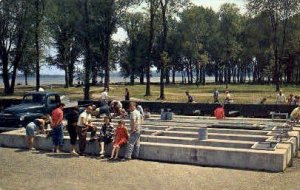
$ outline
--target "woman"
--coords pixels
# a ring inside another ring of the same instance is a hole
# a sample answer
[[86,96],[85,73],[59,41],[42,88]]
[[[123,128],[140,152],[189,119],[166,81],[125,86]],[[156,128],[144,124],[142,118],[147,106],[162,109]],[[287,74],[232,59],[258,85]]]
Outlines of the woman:
[[130,96],[128,88],[125,88],[125,92],[124,97],[125,95],[125,101],[129,101],[130,100]]

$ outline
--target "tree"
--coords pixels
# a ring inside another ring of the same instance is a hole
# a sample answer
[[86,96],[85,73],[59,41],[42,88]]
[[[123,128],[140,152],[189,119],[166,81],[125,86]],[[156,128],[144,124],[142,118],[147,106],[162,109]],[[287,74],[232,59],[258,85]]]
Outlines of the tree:
[[241,30],[241,15],[239,14],[239,10],[236,6],[235,4],[231,4],[227,3],[222,5],[219,12],[220,16],[220,30],[221,42],[222,46],[221,47],[223,50],[223,60],[225,64],[225,78],[226,88],[228,88],[228,83],[230,83],[231,77],[231,67],[232,67],[237,56],[237,54],[240,48],[240,44],[238,42],[238,37]]
[[76,33],[76,25],[75,23],[78,18],[78,15],[75,9],[75,4],[73,1],[65,0],[53,0],[52,3],[52,7],[49,11],[47,23],[48,25],[48,29],[54,42],[53,43],[53,47],[57,49],[57,53],[54,58],[50,59],[52,64],[65,71],[65,87],[73,86],[73,82],[75,66],[75,63],[80,55],[81,50],[80,50],[78,41]]
[[151,96],[150,79],[150,73],[151,63],[153,60],[153,56],[154,38],[154,34],[155,30],[154,26],[155,18],[157,14],[157,10],[159,5],[157,0],[148,0],[149,12],[149,33],[148,44],[147,49],[148,53],[146,65],[146,81],[147,79],[146,85],[146,89],[145,96]]
[[[300,2],[297,0],[284,0],[286,1],[278,0],[248,0],[248,9],[254,16],[262,12],[266,12],[268,15],[270,20],[272,31],[271,35],[272,39],[273,53],[275,66],[273,74],[273,82],[275,83],[277,92],[279,90],[280,68],[280,63],[281,57],[285,50],[286,32],[288,20],[290,17],[299,11]],[[280,35],[280,27],[281,29],[283,35]],[[280,49],[280,42],[281,44],[281,52]]]
[[[2,67],[2,75],[4,87],[4,95],[14,94],[15,81],[17,72],[27,43],[28,31],[30,27],[30,23],[29,20],[31,16],[30,13],[31,8],[29,3],[24,0],[17,1],[9,0],[2,0],[0,3],[0,63]],[[9,82],[11,78],[11,83]]]
[[174,14],[174,11],[179,9],[188,4],[190,2],[187,0],[159,0],[162,22],[162,34],[161,38],[160,57],[160,83],[160,99],[165,99],[164,86],[165,72],[165,68],[168,62],[165,61],[169,59],[166,57],[169,57],[166,51],[166,44],[168,35],[168,31],[167,16],[170,15]]
[[41,43],[43,31],[43,25],[45,9],[45,5],[46,1],[44,0],[34,0],[34,9],[33,11],[34,15],[33,19],[34,29],[34,35],[35,53],[35,60],[36,78],[36,91],[38,91],[40,87],[40,67],[41,49],[42,43]]

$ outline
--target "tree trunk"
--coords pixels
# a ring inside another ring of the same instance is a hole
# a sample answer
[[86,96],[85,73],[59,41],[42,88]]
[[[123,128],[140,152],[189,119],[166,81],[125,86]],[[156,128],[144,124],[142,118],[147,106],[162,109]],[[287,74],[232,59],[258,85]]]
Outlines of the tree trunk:
[[203,87],[206,83],[206,66],[203,66],[202,69],[202,79],[201,79]]
[[135,77],[133,69],[131,69],[130,78],[130,85],[134,85],[134,81]]
[[105,73],[104,82],[104,86],[109,92],[110,77],[110,73],[109,60],[109,56],[110,40],[110,34],[106,34],[105,39],[104,57],[104,65],[105,65],[104,69]]
[[74,77],[74,70],[75,68],[74,63],[70,63],[68,66],[68,76],[69,74],[68,79],[69,79],[68,83],[70,87],[73,87]]
[[9,76],[8,67],[8,54],[6,52],[2,52],[2,68],[3,66],[2,71],[3,71],[2,74],[3,81],[4,87],[4,95],[8,95],[10,90]]
[[166,82],[166,84],[170,84],[170,71],[167,67],[165,74]]
[[141,69],[140,78],[140,84],[143,85],[144,83],[144,69]]
[[95,62],[93,67],[92,74],[92,85],[96,86],[98,81],[97,82],[98,72],[97,67]]
[[160,99],[164,100],[165,98],[164,89],[165,83],[164,85],[165,71],[165,67],[166,65],[163,55],[165,51],[166,47],[167,34],[168,30],[167,23],[166,12],[167,10],[168,0],[165,0],[163,4],[163,1],[161,0],[160,1],[162,13],[162,17],[163,31],[162,43],[161,58],[160,56],[161,63],[161,67],[160,86]]
[[84,100],[89,100],[90,98],[90,93],[89,95],[90,87],[90,80],[91,60],[91,52],[90,41],[88,40],[92,39],[90,37],[89,15],[88,8],[88,0],[85,0],[84,8],[85,26],[85,30],[86,34],[84,38],[85,52],[85,60],[84,64],[85,70],[85,75]]
[[39,64],[40,58],[40,46],[39,41],[40,35],[39,37],[40,21],[40,4],[39,0],[36,0],[35,3],[36,14],[35,23],[35,47],[36,55],[35,59],[36,71],[36,91],[38,91],[40,87],[40,62]]
[[28,84],[28,71],[26,69],[24,72],[25,85],[27,86]]
[[69,73],[68,75],[69,71],[68,73],[68,67],[66,67],[64,68],[65,74],[65,88],[69,88]]
[[150,23],[149,34],[148,51],[148,57],[146,65],[146,89],[145,96],[151,96],[150,83],[150,70],[152,58],[153,52],[153,48],[154,30],[154,24],[155,12],[154,1],[156,0],[150,0]]
[[172,83],[175,84],[175,79],[176,71],[174,67],[172,70]]
[[196,85],[198,86],[201,82],[201,72],[199,67],[199,63],[197,61],[196,63]]
[[218,81],[219,77],[219,69],[217,64],[215,61],[215,68],[214,72],[215,76],[215,83],[218,84],[219,84],[219,79]]

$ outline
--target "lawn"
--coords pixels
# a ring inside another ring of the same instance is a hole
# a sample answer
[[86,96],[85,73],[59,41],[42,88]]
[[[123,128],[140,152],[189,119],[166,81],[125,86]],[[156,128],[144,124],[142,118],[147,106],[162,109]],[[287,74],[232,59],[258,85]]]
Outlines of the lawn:
[[[163,101],[172,102],[186,102],[187,100],[184,92],[188,90],[193,97],[196,102],[203,103],[212,103],[213,101],[212,94],[215,88],[219,90],[220,94],[219,97],[220,101],[223,101],[225,96],[225,85],[212,85],[212,84],[203,86],[189,85],[175,84],[165,85],[165,93],[166,99]],[[240,84],[236,85],[229,85],[228,89],[230,92],[233,99],[234,99],[234,103],[239,103],[243,104],[250,103],[257,103],[261,98],[266,97],[267,99],[267,104],[271,104],[275,103],[276,94],[274,85],[259,85]],[[158,100],[160,89],[159,85],[151,85],[151,96],[145,98],[145,85],[122,85],[112,84],[110,87],[109,96],[113,99],[124,100],[124,90],[126,86],[129,90],[131,98],[135,100],[139,100],[162,101]],[[74,87],[66,89],[59,85],[55,85],[51,86],[43,86],[44,89],[50,91],[55,91],[66,95],[70,97],[70,99],[75,101],[83,99],[83,87],[77,87],[79,88]],[[34,86],[17,86],[15,92],[15,96],[1,96],[1,98],[20,98],[25,92],[29,91],[34,90]],[[300,95],[299,86],[293,85],[287,86],[282,86],[282,90],[287,98],[289,94]],[[91,99],[98,100],[103,89],[103,87],[97,87],[93,86],[90,90],[91,95]],[[3,88],[0,88],[0,91],[3,91]]]

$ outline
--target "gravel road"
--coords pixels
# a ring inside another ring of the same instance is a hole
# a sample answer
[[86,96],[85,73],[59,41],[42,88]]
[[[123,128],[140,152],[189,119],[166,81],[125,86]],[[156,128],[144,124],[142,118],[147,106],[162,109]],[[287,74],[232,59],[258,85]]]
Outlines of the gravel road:
[[30,151],[19,149],[4,148],[0,147],[0,190],[5,190],[9,189],[14,190],[27,190],[41,189],[45,190],[62,189],[70,190],[85,189],[109,189],[111,190],[116,189],[120,190],[125,189],[135,190],[144,189],[152,189],[156,190],[163,189],[175,189],[220,190],[225,189],[229,190],[266,189],[270,190],[275,189],[286,190],[300,190],[300,163],[299,159],[295,159],[293,167],[288,168],[284,173],[273,173],[232,169],[226,168],[203,167],[199,166],[175,164],[162,163],[138,160],[134,160],[127,162],[111,162],[94,157],[73,157],[66,153],[61,153],[57,154],[46,152],[34,151]]

